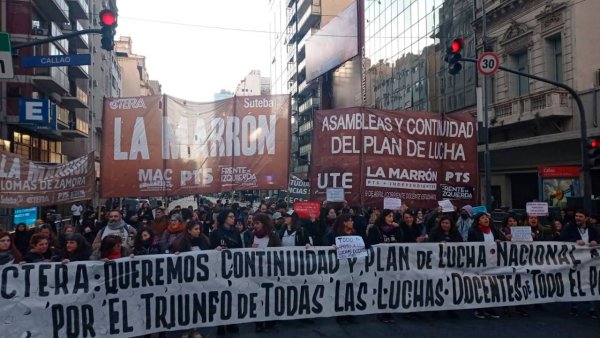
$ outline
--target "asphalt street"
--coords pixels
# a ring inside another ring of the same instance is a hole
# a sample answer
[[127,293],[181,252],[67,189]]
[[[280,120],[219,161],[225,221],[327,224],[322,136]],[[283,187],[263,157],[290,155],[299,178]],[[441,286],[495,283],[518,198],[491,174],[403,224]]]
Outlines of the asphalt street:
[[[569,304],[545,304],[543,310],[529,308],[530,317],[523,317],[514,313],[508,317],[501,308],[497,312],[503,316],[498,319],[476,319],[471,310],[457,311],[458,318],[451,318],[444,312],[440,312],[440,318],[433,318],[432,313],[422,313],[409,316],[402,314],[393,314],[396,322],[392,324],[385,324],[378,321],[375,315],[357,316],[358,324],[338,324],[334,318],[317,318],[312,325],[297,320],[277,322],[274,327],[263,332],[255,333],[254,324],[240,324],[240,333],[234,334],[228,333],[223,336],[217,336],[215,328],[198,330],[204,338],[208,337],[281,338],[301,338],[316,337],[321,338],[354,337],[359,338],[382,337],[462,337],[484,337],[488,338],[527,337],[535,338],[568,337],[598,337],[600,333],[600,319],[593,319],[584,312],[577,317],[569,316]],[[580,306],[582,312],[584,307]]]

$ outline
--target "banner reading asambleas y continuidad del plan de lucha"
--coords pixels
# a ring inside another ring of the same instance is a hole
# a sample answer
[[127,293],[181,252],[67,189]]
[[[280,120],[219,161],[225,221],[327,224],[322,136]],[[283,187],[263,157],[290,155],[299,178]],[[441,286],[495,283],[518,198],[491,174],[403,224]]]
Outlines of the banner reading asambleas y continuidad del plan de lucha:
[[389,111],[357,107],[353,108],[318,111],[315,117],[311,150],[312,156],[310,171],[311,200],[325,200],[327,188],[343,188],[346,200],[351,204],[372,206],[382,208],[384,198],[397,198],[414,208],[429,208],[435,206],[439,200],[448,199],[455,201],[456,206],[475,203],[478,182],[476,121],[474,116],[466,113],[440,114],[410,111]]
[[0,150],[0,208],[19,208],[62,204],[91,199],[93,195],[93,188],[95,184],[95,175],[93,154],[89,154],[64,164],[41,164],[22,158],[15,154]]
[[139,336],[153,332],[247,322],[379,313],[449,310],[555,302],[600,300],[600,260],[597,250],[562,242],[539,242],[531,243],[500,242],[496,243],[437,243],[374,246],[367,249],[367,257],[339,259],[331,247],[251,249],[194,252],[176,255],[160,255],[118,259],[110,262],[46,263],[0,266],[0,316],[3,320],[3,335],[7,337],[110,337]]
[[288,95],[236,97],[215,102],[201,103],[187,101],[164,95],[127,98],[111,98],[105,100],[103,122],[101,192],[102,197],[184,195],[240,190],[288,188],[289,139],[289,117],[290,103]]

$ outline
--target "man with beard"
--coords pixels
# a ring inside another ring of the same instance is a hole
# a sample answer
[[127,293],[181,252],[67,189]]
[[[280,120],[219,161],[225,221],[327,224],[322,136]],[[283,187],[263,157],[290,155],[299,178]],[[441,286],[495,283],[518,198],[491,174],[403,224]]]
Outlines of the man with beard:
[[[567,224],[561,234],[561,240],[568,242],[573,242],[580,246],[588,246],[593,248],[598,246],[599,235],[594,228],[589,227],[587,223],[587,218],[588,214],[583,210],[577,210],[574,217],[574,221]],[[595,301],[586,302],[589,306],[588,313],[592,318],[596,319],[599,317],[595,307]],[[571,303],[570,315],[574,317],[578,316],[577,303]]]
[[93,252],[92,257],[99,256],[99,252],[102,240],[104,238],[109,235],[116,235],[122,238],[122,246],[127,252],[131,252],[131,243],[136,233],[135,229],[124,222],[120,213],[118,209],[110,211],[107,225],[100,230],[97,235],[92,245]]
[[154,216],[154,220],[152,220],[150,224],[150,229],[151,227],[154,233],[154,234],[157,238],[161,238],[163,233],[167,227],[169,222],[165,213],[165,209],[162,207],[157,207],[154,212],[155,212]]

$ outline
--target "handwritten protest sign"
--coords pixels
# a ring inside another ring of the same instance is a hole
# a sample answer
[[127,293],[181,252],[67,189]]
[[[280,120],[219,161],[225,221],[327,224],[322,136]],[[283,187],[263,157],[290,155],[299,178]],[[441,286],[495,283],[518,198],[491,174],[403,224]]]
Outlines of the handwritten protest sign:
[[511,237],[512,235],[511,241],[520,242],[529,242],[533,241],[531,227],[527,226],[515,226],[510,228],[511,232]]
[[383,208],[386,209],[394,210],[398,210],[400,209],[402,204],[401,199],[397,198],[384,198],[384,204]]
[[367,252],[363,238],[360,236],[337,236],[336,241],[337,255],[338,259],[354,258],[367,256]]
[[442,207],[442,212],[453,212],[455,211],[455,207],[454,206],[450,200],[442,200],[437,202],[440,207]]
[[528,215],[533,216],[548,216],[549,214],[548,207],[548,203],[546,202],[530,202],[526,203],[526,211]]
[[341,202],[345,200],[344,192],[344,188],[327,188],[326,193],[326,197],[327,201],[332,202]]

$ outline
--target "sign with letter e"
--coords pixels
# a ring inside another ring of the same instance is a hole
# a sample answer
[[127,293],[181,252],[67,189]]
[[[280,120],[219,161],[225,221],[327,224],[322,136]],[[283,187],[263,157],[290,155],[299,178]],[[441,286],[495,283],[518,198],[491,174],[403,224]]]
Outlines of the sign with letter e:
[[27,99],[21,98],[19,101],[19,123],[32,124],[39,128],[56,130],[56,120],[55,105],[49,99]]

